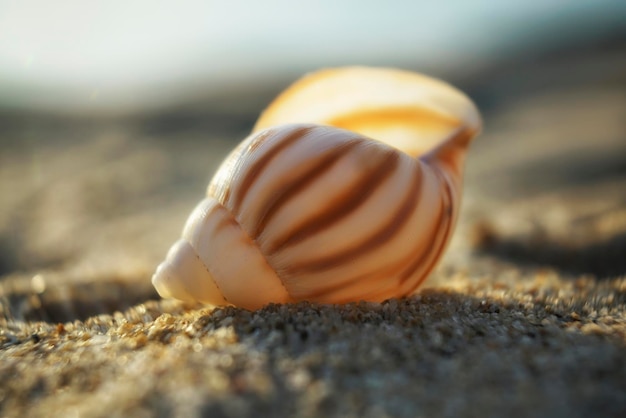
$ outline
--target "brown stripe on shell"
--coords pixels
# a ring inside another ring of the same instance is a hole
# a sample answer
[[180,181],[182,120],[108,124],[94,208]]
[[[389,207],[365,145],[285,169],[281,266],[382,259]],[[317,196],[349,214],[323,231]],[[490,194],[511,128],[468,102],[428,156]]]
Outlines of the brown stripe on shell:
[[[329,294],[343,289],[353,284],[358,281],[382,279],[394,277],[406,270],[406,266],[411,263],[414,258],[416,250],[410,252],[408,256],[390,266],[386,266],[373,272],[363,274],[344,280],[325,286],[320,285],[318,289],[311,293],[307,294],[307,298],[316,299],[318,300],[323,297]],[[419,183],[421,182],[421,175],[416,175],[410,188],[410,190],[421,188]],[[419,190],[416,190],[415,196],[419,195]],[[393,290],[388,291],[395,294]]]
[[453,217],[451,212],[452,204],[452,193],[448,181],[440,176],[435,169],[438,178],[445,189],[445,193],[441,193],[442,199],[442,207],[436,223],[437,227],[433,245],[431,251],[427,251],[424,255],[411,264],[400,276],[400,286],[413,276],[417,269],[427,263],[429,264],[423,271],[422,277],[413,287],[411,291],[417,288],[435,266],[436,261],[439,259],[438,254],[442,253],[446,244],[451,231]]
[[347,140],[321,154],[310,158],[317,158],[316,163],[297,177],[291,179],[288,186],[270,196],[267,202],[261,203],[262,208],[259,212],[260,214],[255,225],[251,228],[251,236],[256,239],[276,214],[279,208],[283,206],[293,197],[303,192],[306,192],[307,185],[311,184],[329,170],[340,158],[348,153],[361,142],[357,140]]
[[207,196],[212,196],[223,205],[227,205],[230,200],[231,183],[230,178],[238,165],[237,163],[241,160],[242,155],[248,155],[252,153],[265,142],[266,138],[273,132],[269,129],[262,132],[249,136],[234,149],[221,164],[208,186],[207,191]]
[[[330,269],[347,262],[356,257],[362,256],[389,241],[396,233],[410,218],[409,214],[414,210],[419,201],[419,193],[421,189],[421,171],[417,170],[416,175],[412,184],[408,190],[398,209],[382,227],[368,238],[350,248],[332,255],[321,258],[310,260],[297,264],[293,264],[289,269],[290,274],[296,274],[306,272],[318,272]],[[395,157],[386,164],[393,163],[393,168],[397,167],[398,157],[395,153],[391,155]]]
[[[274,144],[268,149],[266,153],[257,160],[247,169],[244,177],[234,193],[228,194],[232,201],[228,201],[228,206],[232,208],[232,213],[237,217],[240,213],[242,204],[244,197],[255,181],[270,162],[273,159],[295,142],[302,136],[312,129],[312,126],[301,126],[294,127],[290,133],[284,137],[280,139],[278,143]],[[253,148],[259,146],[254,143],[250,145]]]
[[[451,208],[451,192],[450,187],[447,181],[441,179],[447,192],[442,195],[442,209],[435,225],[441,225],[442,222],[446,222],[443,234],[439,233],[443,230],[438,226],[431,251],[425,252],[419,259],[414,259],[415,250],[409,256],[391,266],[387,266],[372,273],[364,274],[330,285],[307,294],[306,299],[316,300],[320,301],[332,293],[340,291],[358,282],[363,284],[367,281],[395,277],[400,276],[398,287],[389,289],[382,291],[375,291],[370,294],[359,295],[365,300],[370,300],[372,296],[379,294],[390,295],[374,298],[377,300],[383,300],[389,297],[400,297],[412,293],[428,276],[438,258],[436,255],[443,251],[443,247],[446,243],[449,235],[452,223]],[[405,281],[413,276],[416,270],[426,263],[430,264],[424,270],[418,281],[409,288],[399,293],[400,288]],[[333,300],[333,303],[344,303],[340,300]],[[345,301],[352,300],[349,296]],[[439,248],[433,252],[432,248]]]
[[[322,288],[322,283],[319,283],[315,290],[308,293],[303,299],[321,301],[325,300],[326,296],[344,289],[355,284],[355,282],[364,283],[364,281],[375,280],[384,280],[394,276],[393,270],[394,271],[404,270],[408,260],[402,260],[395,266],[391,267],[392,271],[389,271],[390,267],[385,265],[385,269],[380,269],[375,272],[362,274],[340,282],[339,283],[335,282]],[[389,291],[395,294],[396,292],[392,290]]]
[[326,208],[322,215],[306,219],[302,224],[294,227],[289,234],[276,238],[268,243],[267,252],[271,254],[303,241],[312,235],[324,230],[330,227],[358,208],[369,196],[375,190],[389,177],[394,173],[399,163],[399,156],[395,150],[388,150],[378,165],[368,170],[348,192],[326,203]]
[[456,134],[454,138],[448,139],[447,142],[452,143],[457,147],[467,147],[472,140],[476,135],[477,131],[473,129],[466,128],[461,131],[457,134]]
[[[372,290],[366,293],[361,293],[355,298],[354,292],[340,298],[332,298],[318,299],[319,303],[325,300],[331,303],[342,304],[357,300],[374,301],[383,301],[387,299],[402,297],[407,294],[398,294],[398,288],[394,287],[384,288]],[[378,280],[382,282],[388,279],[387,276],[378,276]]]

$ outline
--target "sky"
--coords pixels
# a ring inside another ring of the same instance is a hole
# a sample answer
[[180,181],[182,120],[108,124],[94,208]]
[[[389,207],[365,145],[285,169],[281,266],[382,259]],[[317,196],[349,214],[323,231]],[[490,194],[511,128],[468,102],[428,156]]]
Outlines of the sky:
[[476,0],[436,2],[430,1],[321,0],[300,2],[279,0],[248,1],[70,0],[0,0],[0,105],[18,107],[87,107],[138,106],[173,95],[186,93],[200,85],[208,91],[256,77],[261,82],[277,75],[289,77],[324,66],[355,64],[407,66],[421,63],[429,68],[458,65],[477,66],[505,53],[519,39],[540,45],[553,41],[541,38],[542,30],[556,24],[564,26],[564,33],[574,36],[596,36],[608,27],[626,23],[626,2],[619,0],[536,0],[516,1]]

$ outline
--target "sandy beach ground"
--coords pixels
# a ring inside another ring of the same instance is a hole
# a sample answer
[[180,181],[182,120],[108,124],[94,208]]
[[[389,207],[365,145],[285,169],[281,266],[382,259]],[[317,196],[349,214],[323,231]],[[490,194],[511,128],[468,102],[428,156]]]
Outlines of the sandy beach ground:
[[[8,113],[0,117],[0,410],[2,416],[150,417],[329,416],[354,417],[547,417],[626,416],[626,95],[623,52],[607,56],[581,57],[543,68],[528,85],[520,84],[515,71],[467,84],[484,112],[485,130],[473,145],[468,160],[464,201],[457,231],[443,261],[423,287],[412,297],[384,302],[328,306],[306,303],[268,306],[258,311],[190,305],[158,298],[150,283],[151,274],[177,236],[220,160],[246,133],[261,107],[251,104],[216,114],[219,104],[195,104],[151,115],[111,120]],[[585,77],[562,78],[557,75],[585,65]]]

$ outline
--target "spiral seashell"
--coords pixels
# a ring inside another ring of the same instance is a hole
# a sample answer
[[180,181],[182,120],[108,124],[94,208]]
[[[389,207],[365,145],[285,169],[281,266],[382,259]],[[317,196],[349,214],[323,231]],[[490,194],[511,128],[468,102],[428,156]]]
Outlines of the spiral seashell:
[[175,243],[151,280],[161,296],[218,305],[231,304],[252,310],[269,303],[285,303],[305,300],[327,303],[342,303],[361,300],[379,301],[410,294],[424,281],[443,253],[454,227],[460,203],[463,163],[468,144],[480,130],[481,120],[475,105],[464,94],[444,82],[411,72],[389,69],[350,67],[320,71],[302,78],[280,95],[261,115],[252,133],[226,158],[208,186],[207,197],[198,204],[185,225],[181,239]]

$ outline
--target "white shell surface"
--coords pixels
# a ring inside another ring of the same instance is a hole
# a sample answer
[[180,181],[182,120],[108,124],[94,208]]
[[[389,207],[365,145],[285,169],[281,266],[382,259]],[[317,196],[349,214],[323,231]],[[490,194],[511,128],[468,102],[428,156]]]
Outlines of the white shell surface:
[[[425,252],[441,252],[443,244],[430,248],[431,235],[437,235],[439,228],[432,222],[443,216],[451,223],[451,214],[440,194],[442,180],[428,166],[386,145],[345,130],[316,125],[291,125],[269,130],[250,137],[233,157],[239,159],[241,163],[224,162],[223,170],[230,170],[229,174],[219,173],[213,182],[228,178],[228,185],[211,185],[208,190],[223,190],[223,204],[258,248],[283,283],[291,298],[328,302],[344,302],[358,297],[364,299],[380,299],[379,294],[395,295],[402,286],[413,290],[434,265],[429,264],[424,272],[421,264],[415,265],[416,256]],[[447,241],[448,234],[444,229],[442,241]]]
[[[480,129],[480,117],[472,102],[462,93],[446,83],[406,71],[354,67],[321,71],[298,81],[277,98],[261,116],[252,134],[227,157],[208,186],[207,196],[193,212],[184,229],[182,239],[172,249],[153,277],[153,282],[161,295],[201,301],[217,305],[229,303],[253,310],[267,304],[307,300],[325,303],[342,303],[361,300],[377,301],[410,294],[424,281],[442,254],[451,235],[459,208],[463,162],[467,146]],[[369,138],[368,134],[381,135],[380,140]]]

